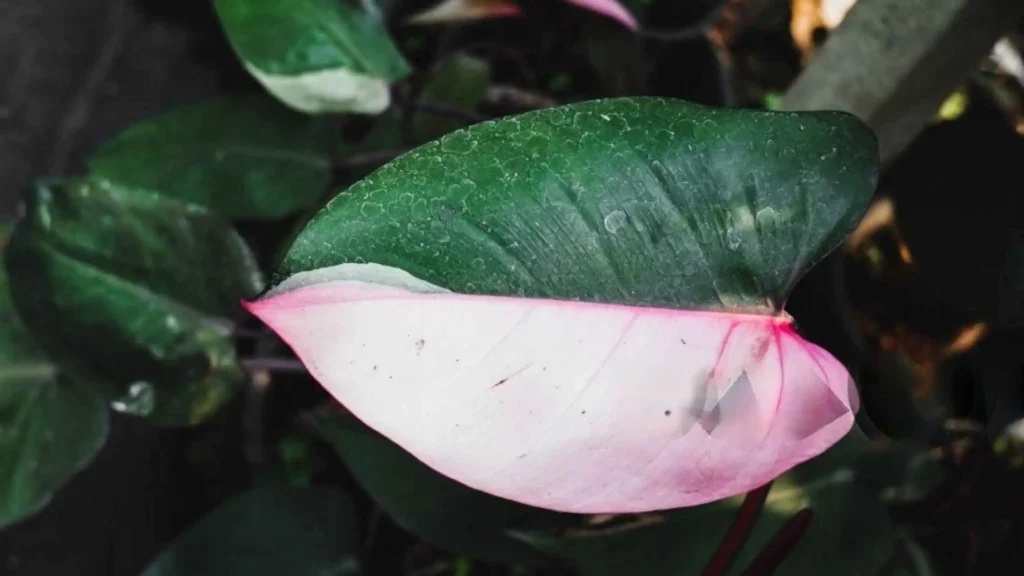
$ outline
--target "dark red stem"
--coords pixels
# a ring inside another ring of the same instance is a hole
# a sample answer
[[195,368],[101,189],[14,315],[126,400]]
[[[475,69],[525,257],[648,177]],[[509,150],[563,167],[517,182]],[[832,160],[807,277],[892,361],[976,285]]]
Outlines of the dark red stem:
[[772,481],[748,493],[747,493],[735,519],[721,543],[712,556],[705,568],[701,573],[701,576],[724,576],[734,561],[737,555],[749,536],[759,515],[771,486]]
[[813,518],[813,512],[808,509],[802,509],[787,521],[775,536],[749,565],[743,576],[770,576],[789,555],[804,535],[809,527]]

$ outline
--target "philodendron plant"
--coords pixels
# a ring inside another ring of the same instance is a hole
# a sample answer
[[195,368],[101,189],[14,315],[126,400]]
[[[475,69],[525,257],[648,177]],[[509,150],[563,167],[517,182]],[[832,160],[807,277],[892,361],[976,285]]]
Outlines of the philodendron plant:
[[536,507],[579,513],[641,512],[697,505],[750,491],[829,448],[850,432],[858,406],[856,387],[846,369],[830,353],[803,339],[783,305],[804,272],[840,244],[863,214],[876,187],[878,146],[870,130],[853,116],[836,112],[791,113],[709,108],[677,100],[637,97],[583,102],[496,120],[456,131],[397,158],[332,199],[298,235],[263,295],[246,306],[285,340],[316,379],[354,415],[435,470],[474,489]]

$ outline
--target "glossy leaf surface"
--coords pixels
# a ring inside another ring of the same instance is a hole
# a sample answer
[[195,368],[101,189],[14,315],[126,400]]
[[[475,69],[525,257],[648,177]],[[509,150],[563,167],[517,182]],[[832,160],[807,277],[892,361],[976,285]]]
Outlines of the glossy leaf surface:
[[67,369],[101,391],[115,409],[170,424],[200,423],[233,395],[242,380],[229,334],[240,298],[256,293],[263,283],[247,246],[227,224],[201,208],[146,191],[124,189],[102,181],[71,181],[38,185],[30,199],[28,212],[12,234],[7,263],[15,305],[33,336],[62,369]]
[[291,107],[306,113],[343,113],[378,114],[390,104],[389,84],[406,76],[411,70],[390,39],[378,12],[367,10],[373,3],[329,0],[216,0],[214,4],[228,38],[246,68],[270,93]]
[[678,308],[775,313],[802,272],[839,244],[863,213],[876,183],[877,148],[873,135],[858,119],[843,113],[787,113],[709,108],[681,101],[641,97],[584,102],[484,123],[447,135],[388,164],[332,200],[297,237],[276,276],[275,284],[296,273],[351,262],[370,262],[401,269],[424,281],[464,294],[511,295]]

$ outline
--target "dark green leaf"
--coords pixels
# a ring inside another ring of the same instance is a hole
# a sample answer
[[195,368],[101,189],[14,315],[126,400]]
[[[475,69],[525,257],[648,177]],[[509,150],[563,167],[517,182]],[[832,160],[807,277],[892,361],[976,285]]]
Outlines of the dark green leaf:
[[[471,111],[486,97],[491,80],[491,71],[487,62],[463,53],[457,53],[442,61],[421,93],[420,97],[425,100]],[[448,116],[421,112],[413,117],[415,135],[418,143],[424,143],[438,138],[465,126],[468,122]]]
[[601,81],[606,94],[613,96],[625,96],[649,93],[648,84],[648,64],[650,60],[645,52],[643,39],[617,22],[606,18],[587,19],[583,26],[583,41],[589,63]]
[[263,281],[243,240],[225,223],[198,206],[185,204],[148,191],[122,189],[101,181],[72,181],[37,186],[27,213],[12,235],[7,262],[13,297],[19,313],[36,340],[59,365],[99,389],[117,410],[148,417],[155,422],[173,424],[200,423],[231,397],[243,380],[229,335],[232,317],[240,311],[239,300],[257,293]]
[[946,472],[931,449],[927,445],[905,440],[885,443],[876,448],[863,453],[854,464],[859,479],[885,503],[906,503],[919,501],[929,496],[943,482]]
[[389,83],[401,79],[411,70],[390,39],[378,12],[365,10],[373,3],[344,0],[215,0],[215,6],[227,36],[246,68],[268,91],[293,108],[307,113],[340,112],[378,114],[390,104]]
[[[56,491],[74,475],[90,463],[103,445],[107,434],[107,412],[102,400],[90,391],[57,374],[57,369],[35,345],[28,331],[21,325],[9,296],[6,273],[0,268],[0,528],[37,513],[50,501]],[[6,246],[6,230],[0,230],[0,251]]]
[[329,152],[331,127],[325,122],[296,113],[263,95],[223,97],[181,109],[135,125],[102,146],[91,158],[90,165],[94,174],[125,186],[151,189],[186,201],[203,205],[228,218],[243,219],[271,219],[280,218],[317,202],[324,195],[330,176]]
[[541,556],[529,545],[510,536],[508,531],[527,526],[536,526],[558,521],[563,515],[521,505],[474,490],[436,472],[390,441],[349,417],[321,410],[310,417],[320,433],[334,448],[358,481],[378,504],[399,526],[433,544],[452,552],[487,561],[535,564],[541,561]]
[[355,552],[355,531],[352,506],[346,493],[333,488],[316,487],[312,488],[278,488],[253,491],[231,499],[199,521],[165,550],[142,572],[142,576],[337,576],[356,575],[362,572]]
[[[415,109],[411,111],[410,117],[406,118],[397,112],[379,115],[369,133],[356,143],[342,143],[337,155],[344,160],[364,154],[372,155],[385,151],[398,151],[413,145],[420,145],[467,125],[465,120],[442,115],[435,112]],[[472,110],[485,96],[490,82],[490,70],[486,62],[462,53],[456,53],[441,63],[421,92],[421,97],[435,103]],[[371,164],[351,171],[353,179],[364,177],[381,164],[387,163],[386,157],[375,165]],[[404,122],[412,122],[411,130],[405,130]]]
[[932,576],[936,573],[932,570],[932,563],[927,550],[907,535],[901,535],[896,543],[894,553],[878,573],[878,576]]
[[[809,530],[776,572],[776,576],[819,574],[849,576],[875,573],[891,554],[895,537],[885,508],[858,480],[850,460],[864,447],[855,428],[851,436],[820,457],[796,468],[775,481],[754,529],[730,570],[729,574],[740,574],[793,514],[805,508],[811,509],[814,515]],[[529,540],[575,565],[584,576],[634,574],[699,574],[733,522],[743,497],[736,497],[701,506],[648,516],[631,526],[558,536],[527,534]]]
[[396,267],[433,284],[463,293],[513,295],[677,307],[774,313],[806,269],[838,245],[862,215],[874,191],[877,173],[877,144],[869,128],[850,114],[827,112],[792,113],[710,108],[676,100],[641,97],[584,102],[479,124],[445,136],[389,163],[332,200],[297,237],[274,282],[298,273],[348,262],[369,262]]

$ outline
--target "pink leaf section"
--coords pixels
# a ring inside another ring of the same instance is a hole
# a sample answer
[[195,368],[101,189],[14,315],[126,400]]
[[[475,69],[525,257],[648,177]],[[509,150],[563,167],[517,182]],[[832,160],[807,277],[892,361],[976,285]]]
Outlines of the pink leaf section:
[[800,338],[784,318],[534,299],[412,292],[403,288],[350,280],[333,280],[301,287],[246,305],[288,343],[317,380],[353,414],[439,472],[478,490],[533,506],[576,513],[631,513],[697,505],[750,491],[827,449],[851,430],[859,399],[845,368],[826,351]]
[[[521,11],[516,3],[508,0],[444,0],[437,5],[410,18],[408,22],[418,24],[445,23],[521,15]],[[639,29],[638,23],[630,11],[616,0],[564,0],[584,9],[610,18],[635,31]]]
[[616,0],[565,0],[568,2],[590,11],[606,16],[622,24],[631,30],[635,31],[639,29],[639,25],[632,13],[619,2]]
[[418,24],[426,24],[445,23],[502,17],[517,16],[521,14],[521,10],[514,2],[503,0],[444,0],[431,8],[415,15],[408,20],[409,23]]

